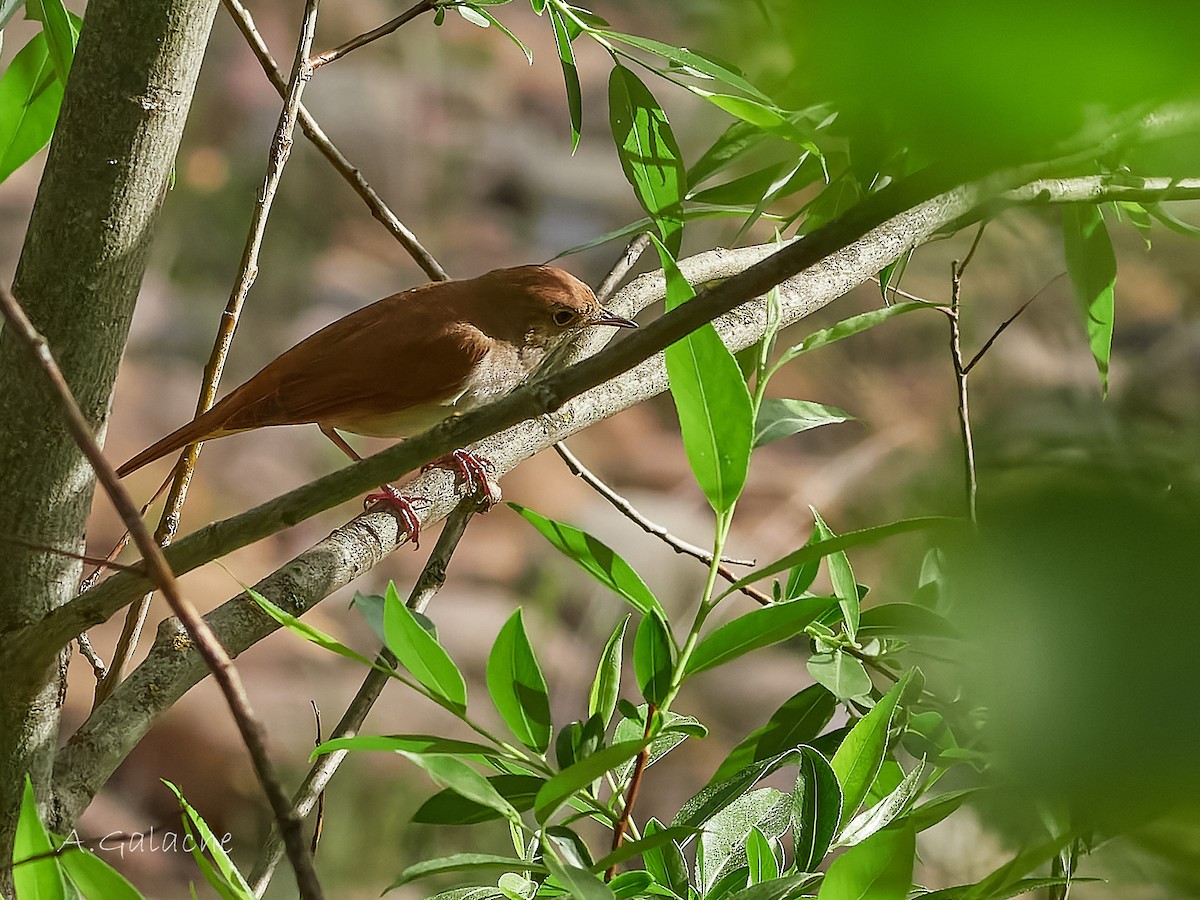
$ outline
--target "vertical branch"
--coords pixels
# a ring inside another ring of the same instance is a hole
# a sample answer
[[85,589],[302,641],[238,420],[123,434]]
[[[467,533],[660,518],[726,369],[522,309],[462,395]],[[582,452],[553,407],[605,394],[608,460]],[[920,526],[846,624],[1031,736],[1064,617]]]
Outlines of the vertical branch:
[[[239,676],[224,648],[193,606],[183,597],[173,571],[138,513],[137,508],[112,467],[105,458],[87,420],[74,398],[50,351],[45,338],[38,333],[10,292],[0,287],[0,308],[9,325],[39,363],[52,387],[72,436],[89,462],[143,555],[149,577],[159,587],[213,674],[230,708],[283,835],[302,897],[306,900],[321,900],[323,893],[315,873],[311,855],[303,840],[298,820],[293,816],[267,752],[265,731],[255,716]],[[306,0],[306,28],[312,29],[318,0]]]
[[[222,374],[246,298],[257,277],[259,256],[268,218],[291,150],[301,97],[313,70],[309,60],[315,25],[315,9],[310,13],[307,8],[289,80],[284,103],[271,144],[263,186],[257,198],[236,281],[220,321],[210,357],[205,367],[195,415],[199,416],[214,405]],[[203,444],[195,443],[186,447],[173,471],[169,493],[154,536],[159,546],[168,546],[174,538],[193,472]],[[130,607],[107,674],[96,686],[95,704],[102,702],[120,681],[124,667],[136,647],[153,595],[147,594]]]
[[961,282],[963,273],[971,261],[979,245],[986,226],[986,221],[978,229],[967,255],[961,263],[957,259],[951,262],[951,300],[948,315],[950,331],[950,348],[955,372],[957,391],[957,409],[963,452],[964,479],[968,516],[972,523],[976,522],[977,504],[977,479],[973,438],[969,410],[968,379],[970,366],[964,362],[961,337]]
[[[639,793],[644,771],[648,764],[651,752],[650,744],[647,744],[637,755],[635,765],[631,775],[622,810],[614,828],[611,849],[612,853],[619,849],[623,842],[624,836],[629,827],[633,809]],[[643,740],[649,739],[656,706],[652,703],[647,703],[646,722]],[[605,873],[605,882],[611,882],[618,870],[615,862]]]

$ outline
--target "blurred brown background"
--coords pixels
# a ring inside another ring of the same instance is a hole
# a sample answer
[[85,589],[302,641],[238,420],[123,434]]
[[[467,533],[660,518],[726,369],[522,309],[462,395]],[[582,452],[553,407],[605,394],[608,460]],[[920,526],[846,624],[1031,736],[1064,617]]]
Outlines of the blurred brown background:
[[[535,53],[534,67],[502,36],[449,14],[440,30],[427,17],[317,73],[304,100],[331,137],[453,276],[471,276],[495,267],[540,261],[639,216],[607,134],[607,55],[583,39],[577,48],[584,101],[584,140],[572,156],[563,87],[548,24],[519,2],[493,10]],[[780,376],[771,393],[839,405],[861,420],[774,443],[757,455],[729,551],[766,561],[800,546],[808,536],[812,503],[838,532],[910,515],[951,511],[958,486],[953,378],[944,319],[934,314],[907,317],[798,362]],[[121,372],[107,442],[110,459],[121,461],[190,417],[218,317],[234,277],[280,102],[223,11],[218,17]],[[1195,302],[1200,266],[1195,244],[1160,228],[1151,253],[1131,228],[1110,222],[1121,268],[1111,399],[1101,412],[1095,373],[1065,278],[1057,280],[996,346],[971,381],[980,455],[985,462],[1035,447],[1104,445],[1113,419],[1190,434],[1195,420],[1200,344]],[[231,388],[296,341],[354,308],[426,279],[305,139],[298,137],[270,223],[261,263],[224,380]],[[476,715],[490,716],[481,675],[491,639],[515,605],[523,605],[561,723],[583,715],[595,658],[623,608],[554,554],[514,513],[502,507],[474,522],[429,613],[469,679]],[[211,684],[189,693],[134,752],[81,822],[81,835],[177,826],[176,804],[158,779],[175,781],[218,833],[232,832],[235,858],[249,871],[265,826],[264,805],[225,706]],[[407,864],[438,852],[504,848],[504,830],[415,828],[406,819],[433,789],[425,778],[389,755],[352,756],[331,788],[319,865],[335,897],[373,897]],[[699,786],[733,744],[809,680],[802,655],[788,645],[698,679],[676,705],[713,729],[651,771],[638,810],[666,817]],[[690,478],[669,403],[659,398],[572,439],[575,453],[651,518],[697,544],[709,543],[710,514]],[[314,734],[311,700],[330,729],[364,673],[351,664],[279,633],[238,660],[254,704],[270,730],[274,756],[293,784],[302,775]],[[182,532],[248,508],[342,464],[342,458],[314,428],[288,428],[235,437],[206,446],[185,509]],[[504,480],[505,497],[598,534],[628,559],[673,612],[691,608],[704,570],[645,537],[569,474],[554,454],[542,454]],[[989,229],[965,280],[967,352],[1064,269],[1056,213],[1013,211]],[[750,16],[753,4],[597,2],[591,7],[619,29],[735,57],[751,74],[779,60],[724,46],[733,5]],[[185,577],[187,594],[201,609],[212,608],[315,542],[357,511],[352,502]],[[922,839],[923,881],[933,888],[979,877],[1003,859],[1001,845],[966,810]],[[404,594],[425,555],[406,549],[311,613],[311,622],[367,653],[374,639],[348,602],[354,591],[381,592],[391,578]],[[0,187],[0,269],[12,276],[40,171],[42,155]],[[184,854],[142,853],[111,860],[152,897],[183,897],[199,873]],[[660,81],[651,81],[691,162],[727,124],[715,110]],[[902,287],[930,300],[948,300],[950,261],[966,252],[970,234],[919,249]],[[438,710],[390,687],[367,723],[367,732],[451,732]],[[865,554],[851,557],[875,600],[906,600],[920,556]],[[323,49],[387,20],[399,6],[363,0],[321,10],[317,43]],[[291,59],[297,4],[258,0],[250,7],[278,60]],[[781,343],[881,302],[868,285],[783,337]],[[624,245],[618,242],[565,260],[564,266],[596,285]],[[67,730],[87,716],[92,672],[78,656],[72,662]],[[684,255],[729,242],[739,222],[700,222],[688,227]],[[106,552],[121,531],[107,501],[98,499],[88,537],[91,552]],[[134,494],[149,496],[167,470],[164,462],[130,479]],[[119,622],[91,633],[101,657],[109,658]],[[14,21],[6,35],[3,63],[22,45],[27,28]],[[770,240],[770,226],[759,224],[745,242]],[[723,614],[745,611],[748,601],[734,597]],[[1126,883],[1119,896],[1143,896]]]

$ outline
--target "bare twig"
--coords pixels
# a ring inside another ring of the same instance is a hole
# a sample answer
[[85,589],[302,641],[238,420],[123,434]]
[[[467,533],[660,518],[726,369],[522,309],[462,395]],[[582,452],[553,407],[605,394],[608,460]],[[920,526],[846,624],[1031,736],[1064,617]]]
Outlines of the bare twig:
[[[316,815],[313,832],[310,843],[310,852],[315,856],[323,830],[325,807],[325,791],[318,791]],[[323,741],[321,716],[320,709],[316,702],[310,700],[315,718],[315,736],[314,747],[319,746]]]
[[419,0],[416,4],[403,13],[371,31],[361,34],[337,47],[319,54],[313,58],[314,69],[334,61],[359,48],[391,33],[421,14],[433,10],[435,6],[434,0]]
[[[444,583],[448,564],[471,518],[478,509],[476,497],[464,497],[447,519],[436,544],[407,601],[407,606],[417,612],[423,612]],[[294,814],[302,820],[318,803],[318,817],[320,800],[324,790],[347,755],[347,750],[322,755],[312,767],[292,800]],[[355,735],[389,679],[383,671],[373,668],[369,672],[330,737],[334,739]],[[262,896],[283,853],[283,847],[277,829],[273,829],[249,881],[256,896]],[[397,659],[384,647],[376,660],[382,665],[394,668]]]
[[106,675],[108,670],[104,663],[94,649],[87,634],[83,633],[77,636],[76,641],[81,654],[91,666],[95,677],[98,683],[103,680]]
[[[634,807],[637,799],[645,769],[649,761],[651,750],[648,742],[638,753],[619,818],[615,824],[610,851],[615,852],[622,844],[625,834],[629,827]],[[649,741],[652,723],[656,708],[654,703],[648,703],[646,714],[646,723],[643,736],[643,741]],[[605,882],[611,882],[616,874],[618,865],[614,862],[605,873]]]
[[126,564],[114,563],[104,558],[51,546],[10,535],[0,535],[0,543],[7,543],[34,551],[52,554],[81,561],[91,565],[103,566],[117,570],[145,575],[145,568],[138,564]]
[[[554,448],[572,473],[580,478],[629,519],[645,531],[661,539],[677,553],[694,557],[709,566],[712,562],[711,552],[685,541],[670,533],[666,528],[651,521],[642,514],[626,499],[620,495],[586,467],[563,443],[555,443]],[[768,605],[774,603],[769,596],[751,587],[747,587],[740,590],[761,604]],[[718,573],[731,584],[739,577],[725,565],[719,565]],[[722,557],[721,562],[731,565],[752,566],[753,560]]]
[[[258,275],[258,261],[267,223],[285,166],[290,156],[301,97],[313,70],[309,58],[315,25],[315,14],[306,14],[304,24],[291,70],[284,102],[270,147],[262,190],[258,193],[236,280],[219,323],[213,347],[203,373],[202,385],[195,412],[199,416],[213,407],[223,371],[246,298]],[[198,442],[186,446],[173,472],[170,490],[154,536],[161,547],[170,544],[176,532],[192,475],[203,445]],[[95,704],[102,703],[119,681],[128,659],[136,647],[153,595],[148,593],[130,607],[106,677],[96,685]]]
[[968,514],[971,523],[976,521],[977,482],[972,431],[970,422],[968,402],[968,375],[963,363],[960,316],[961,306],[961,282],[962,268],[956,259],[951,265],[952,283],[951,304],[947,315],[950,331],[950,349],[955,373],[957,390],[957,411],[962,442],[964,475]]
[[[225,650],[192,605],[182,596],[173,571],[138,513],[137,508],[112,467],[104,457],[91,426],[78,406],[43,336],[38,333],[16,300],[6,288],[0,286],[0,307],[11,328],[26,344],[43,369],[62,407],[67,426],[81,450],[91,463],[100,482],[116,507],[143,557],[151,578],[164,595],[213,673],[229,705],[285,840],[302,898],[321,900],[323,893],[312,865],[312,859],[301,837],[298,820],[293,817],[265,747],[265,733],[255,717],[238,674]],[[306,31],[311,32],[318,0],[306,0]]]
[[[306,136],[363,200],[374,216],[404,248],[411,257],[432,280],[448,280],[448,274],[417,238],[391,211],[358,170],[330,140],[306,108],[302,104],[299,108],[299,123]],[[282,96],[287,92],[287,83],[259,32],[252,17],[239,0],[223,0],[224,5],[238,27],[271,83]]]
[[1026,301],[1008,318],[998,327],[964,368],[964,374],[969,374],[974,367],[984,356],[1003,332],[1016,321],[1016,319],[1026,311],[1028,307],[1050,287],[1067,274],[1064,270],[1055,276]]
[[603,303],[612,294],[636,263],[650,243],[650,232],[642,232],[633,238],[596,291],[596,298]]

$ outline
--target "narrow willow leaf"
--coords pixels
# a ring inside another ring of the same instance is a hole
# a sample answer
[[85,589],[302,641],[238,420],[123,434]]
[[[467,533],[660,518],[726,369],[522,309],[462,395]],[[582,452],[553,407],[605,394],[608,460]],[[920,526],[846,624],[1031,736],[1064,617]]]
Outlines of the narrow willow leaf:
[[1001,900],[1015,895],[1012,891],[1029,872],[1053,859],[1062,849],[1076,839],[1076,835],[1067,833],[1030,848],[1024,849],[993,872],[962,894],[963,900]]
[[700,848],[697,853],[697,872],[701,889],[706,893],[731,871],[746,866],[749,883],[754,883],[754,867],[749,863],[746,844],[754,829],[772,839],[780,837],[790,825],[791,797],[770,787],[753,791],[739,798],[708,820],[700,836]]
[[980,791],[980,788],[966,788],[944,794],[929,800],[913,809],[906,818],[916,832],[920,832],[942,821],[958,809],[965,802]]
[[792,809],[793,841],[795,864],[800,871],[815,871],[828,851],[840,826],[843,797],[837,778],[830,764],[821,753],[811,747],[802,747],[797,779],[792,795]]
[[47,38],[50,55],[59,82],[65,86],[70,72],[81,25],[81,19],[68,12],[61,0],[28,0],[26,7],[29,18],[43,22],[43,32]]
[[62,870],[57,859],[50,855],[55,849],[49,834],[39,816],[31,779],[26,774],[20,810],[16,826],[13,861],[18,863],[12,870],[12,875],[19,898],[27,897],[50,900],[64,900],[68,896]]
[[551,721],[547,685],[524,629],[521,609],[518,608],[504,625],[496,639],[487,662],[486,680],[489,692],[497,709],[513,734],[520,742],[540,753],[548,747],[551,734]]
[[891,823],[906,811],[920,788],[926,762],[922,761],[911,770],[894,790],[872,807],[851,820],[837,839],[837,846],[853,846],[862,842]]
[[672,822],[673,827],[699,829],[714,816],[744,795],[756,784],[768,775],[784,766],[797,764],[801,755],[798,750],[790,750],[775,757],[750,765],[724,780],[713,780],[683,804]]
[[792,696],[773,713],[767,723],[752,732],[732,750],[714,774],[713,779],[718,781],[729,777],[747,766],[778,755],[786,751],[799,748],[816,737],[829,722],[838,702],[827,689],[818,684],[808,687]]
[[490,27],[491,23],[490,19],[482,14],[482,11],[468,4],[460,4],[454,7],[461,17],[465,20],[479,27],[485,28]]
[[1103,395],[1107,395],[1109,366],[1115,311],[1116,260],[1100,207],[1092,204],[1067,204],[1063,212],[1064,245],[1067,267],[1084,320],[1090,348],[1099,372]]
[[477,755],[483,757],[504,758],[506,754],[493,746],[423,734],[396,734],[392,735],[356,735],[331,739],[320,744],[310,753],[310,760],[321,755],[341,751],[367,751]]
[[686,673],[689,677],[707,669],[721,665],[748,652],[786,640],[799,634],[812,622],[833,606],[834,600],[828,597],[817,597],[760,607],[721,626],[699,642],[688,661]]
[[750,871],[749,881],[753,885],[776,879],[779,874],[778,863],[771,843],[758,827],[754,826],[747,837],[745,847],[747,865]]
[[874,636],[927,637],[953,640],[961,637],[961,632],[945,617],[923,606],[909,603],[889,603],[875,606],[863,611],[860,620],[860,637]]
[[[681,842],[693,836],[694,832],[688,829],[663,827],[657,820],[651,820],[654,824],[647,823],[644,837],[639,840],[624,842],[620,848],[610,853],[594,863],[592,870],[596,872],[602,872],[615,865],[638,856],[648,857],[654,860],[664,878],[670,877],[666,871],[660,864],[661,856],[655,856],[654,851],[660,851],[668,845],[678,846],[677,842]],[[669,883],[656,877],[655,880],[669,887]],[[650,867],[650,859],[645,859],[648,870]]]
[[644,614],[657,613],[665,617],[665,613],[656,597],[632,568],[607,545],[578,528],[540,515],[534,511],[514,503],[507,504],[540,532],[555,548],[574,561],[590,575],[623,598],[635,609]]
[[813,653],[805,663],[813,679],[830,691],[834,696],[843,701],[864,696],[871,691],[873,684],[862,662],[839,649],[828,652]]
[[589,716],[598,715],[606,728],[609,723],[615,710],[620,688],[620,678],[622,666],[622,643],[631,616],[627,615],[616,627],[607,642],[599,663],[596,675],[589,693]]
[[610,125],[622,168],[639,201],[658,227],[664,241],[674,257],[679,252],[683,223],[680,207],[687,192],[686,173],[678,147],[667,117],[649,90],[631,71],[620,65],[615,65],[609,79]]
[[[753,439],[753,404],[736,360],[721,340],[711,323],[707,323],[665,349],[665,359],[670,387],[679,418],[683,442],[693,474],[715,512],[720,516],[732,509],[745,484]],[[656,242],[666,278],[666,304],[668,310],[674,309],[695,295],[665,246]]]
[[808,401],[788,399],[764,398],[760,406],[755,426],[754,448],[774,441],[825,425],[852,421],[854,417],[840,409]]
[[679,897],[686,898],[688,894],[688,877],[687,864],[680,846],[694,833],[687,829],[669,829],[655,818],[650,818],[643,831],[644,836],[643,841],[652,841],[656,836],[669,832],[680,836],[665,843],[645,847],[642,851],[643,864],[657,884],[667,887]]
[[869,713],[857,722],[843,740],[830,762],[844,793],[842,820],[846,820],[856,812],[869,791],[884,760],[888,745],[889,731],[900,700],[914,676],[911,670],[897,682]]
[[[679,714],[669,710],[662,717],[662,724],[650,744],[646,767],[652,766],[688,738],[703,739],[708,733],[708,729],[694,717]],[[645,717],[648,711],[648,704],[642,704],[637,708],[638,718],[622,718],[614,730],[614,741],[621,741],[639,739],[645,734]],[[628,777],[632,770],[634,763],[630,761],[616,770],[617,780],[622,781]]]
[[679,65],[694,70],[734,88],[740,89],[764,102],[769,103],[770,99],[749,82],[742,73],[726,63],[722,63],[707,55],[684,48],[676,47],[655,40],[608,30],[603,30],[599,32],[603,37],[648,51]]
[[44,33],[38,33],[16,54],[0,79],[0,182],[5,179],[49,142],[56,123],[63,95],[63,85],[55,77]]
[[812,891],[822,878],[820,874],[800,872],[764,882],[727,895],[726,900],[790,900],[794,898],[811,896]]
[[563,74],[569,111],[572,139],[572,154],[576,151],[579,143],[582,124],[582,105],[580,81],[571,43],[571,37],[562,16],[552,5],[549,9],[549,17],[552,24],[557,50]]
[[543,863],[531,860],[511,858],[491,854],[473,853],[461,853],[436,859],[423,861],[407,867],[386,890],[390,891],[405,884],[428,876],[464,872],[480,872],[487,871],[548,873],[549,869]]
[[906,900],[912,885],[912,871],[915,854],[915,833],[908,827],[898,826],[878,832],[869,839],[845,852],[832,863],[817,895],[820,900]]
[[[636,234],[649,230],[654,224],[650,218],[644,217],[600,236],[558,252],[551,260],[592,249],[614,240],[631,237]],[[744,205],[728,206],[690,206],[682,211],[681,216],[684,221],[700,220],[718,218],[737,218],[744,217],[752,211],[753,207]],[[783,221],[780,216],[767,214],[763,217],[773,221]]]
[[252,588],[246,588],[245,593],[261,607],[269,616],[292,632],[324,649],[329,650],[373,668],[377,667],[373,661],[347,647],[328,634],[292,615],[274,604]]
[[821,559],[833,553],[878,541],[890,536],[957,524],[961,520],[940,516],[908,519],[847,533],[831,539],[808,543],[803,547],[741,578],[721,594],[722,598],[739,589],[774,574],[812,561]]
[[421,624],[400,598],[393,583],[389,583],[385,597],[384,624],[387,646],[401,663],[421,684],[459,710],[465,710],[467,703],[466,683],[457,666],[435,638]]
[[486,778],[457,756],[442,754],[428,754],[397,751],[403,756],[425,771],[438,787],[446,788],[477,804],[494,810],[510,821],[520,822],[520,815],[512,805]]
[[936,308],[929,304],[912,301],[892,305],[850,317],[828,328],[818,330],[787,350],[776,364],[775,369],[805,353],[836,342],[860,333],[898,316],[920,309]]
[[[248,884],[228,855],[221,842],[201,815],[186,799],[178,787],[163,779],[163,783],[176,797],[182,811],[182,821],[188,833],[193,836],[193,858],[199,863],[203,861],[201,867],[211,885],[225,896],[233,896],[247,900],[253,900],[254,895]],[[218,871],[212,872],[203,851],[207,851]],[[222,886],[227,887],[229,891],[220,890]]]
[[767,137],[766,133],[750,124],[739,120],[731,124],[701,156],[687,172],[688,184],[697,185],[726,168],[763,142]]
[[652,894],[667,895],[665,889],[650,890],[654,885],[653,879],[646,871],[633,870],[617,874],[608,885],[616,900],[642,900]]
[[582,760],[552,777],[539,791],[535,800],[534,812],[537,820],[543,823],[575,793],[588,787],[598,778],[636,756],[647,745],[644,739],[617,743]]
[[633,663],[635,674],[641,693],[648,703],[659,705],[669,692],[674,673],[675,659],[675,647],[667,622],[658,614],[652,613],[643,617],[635,636]]
[[483,17],[494,26],[522,51],[529,65],[533,66],[533,55],[531,50],[509,29],[492,14],[484,8],[477,8],[476,12]]
[[909,249],[881,271],[878,277],[882,298],[885,303],[890,305],[898,290],[915,248]]
[[107,900],[144,900],[143,895],[119,873],[96,855],[82,848],[77,848],[61,855],[61,864],[70,881],[83,897]]
[[[457,825],[476,824],[504,817],[504,813],[493,805],[482,804],[448,788],[430,797],[413,815],[411,821],[416,823]],[[537,792],[545,782],[543,777],[524,774],[503,774],[487,777],[488,784],[519,813],[531,809]]]
[[615,900],[615,896],[610,887],[585,868],[560,862],[548,853],[544,858],[552,875],[566,890],[568,895],[576,900]]
[[[834,593],[841,608],[846,635],[853,641],[857,633],[860,616],[860,600],[856,581],[846,553],[842,550],[827,555],[826,560],[829,574]],[[830,541],[837,537],[814,508],[812,510],[819,539],[823,542]]]

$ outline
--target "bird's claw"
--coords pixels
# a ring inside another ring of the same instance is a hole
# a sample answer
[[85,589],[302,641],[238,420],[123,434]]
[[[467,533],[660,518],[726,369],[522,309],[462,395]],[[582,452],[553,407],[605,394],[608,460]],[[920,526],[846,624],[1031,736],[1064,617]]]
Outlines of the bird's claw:
[[437,459],[422,467],[422,472],[434,467],[447,469],[456,473],[463,482],[468,495],[476,496],[485,511],[498,503],[501,497],[499,486],[490,478],[490,472],[495,468],[491,461],[464,449],[457,449],[451,453]]
[[427,502],[425,498],[404,496],[394,485],[384,484],[379,491],[368,494],[364,499],[364,509],[372,510],[378,507],[385,507],[391,510],[399,519],[401,531],[408,537],[415,549],[419,549],[419,540],[421,524],[416,512],[415,504]]

